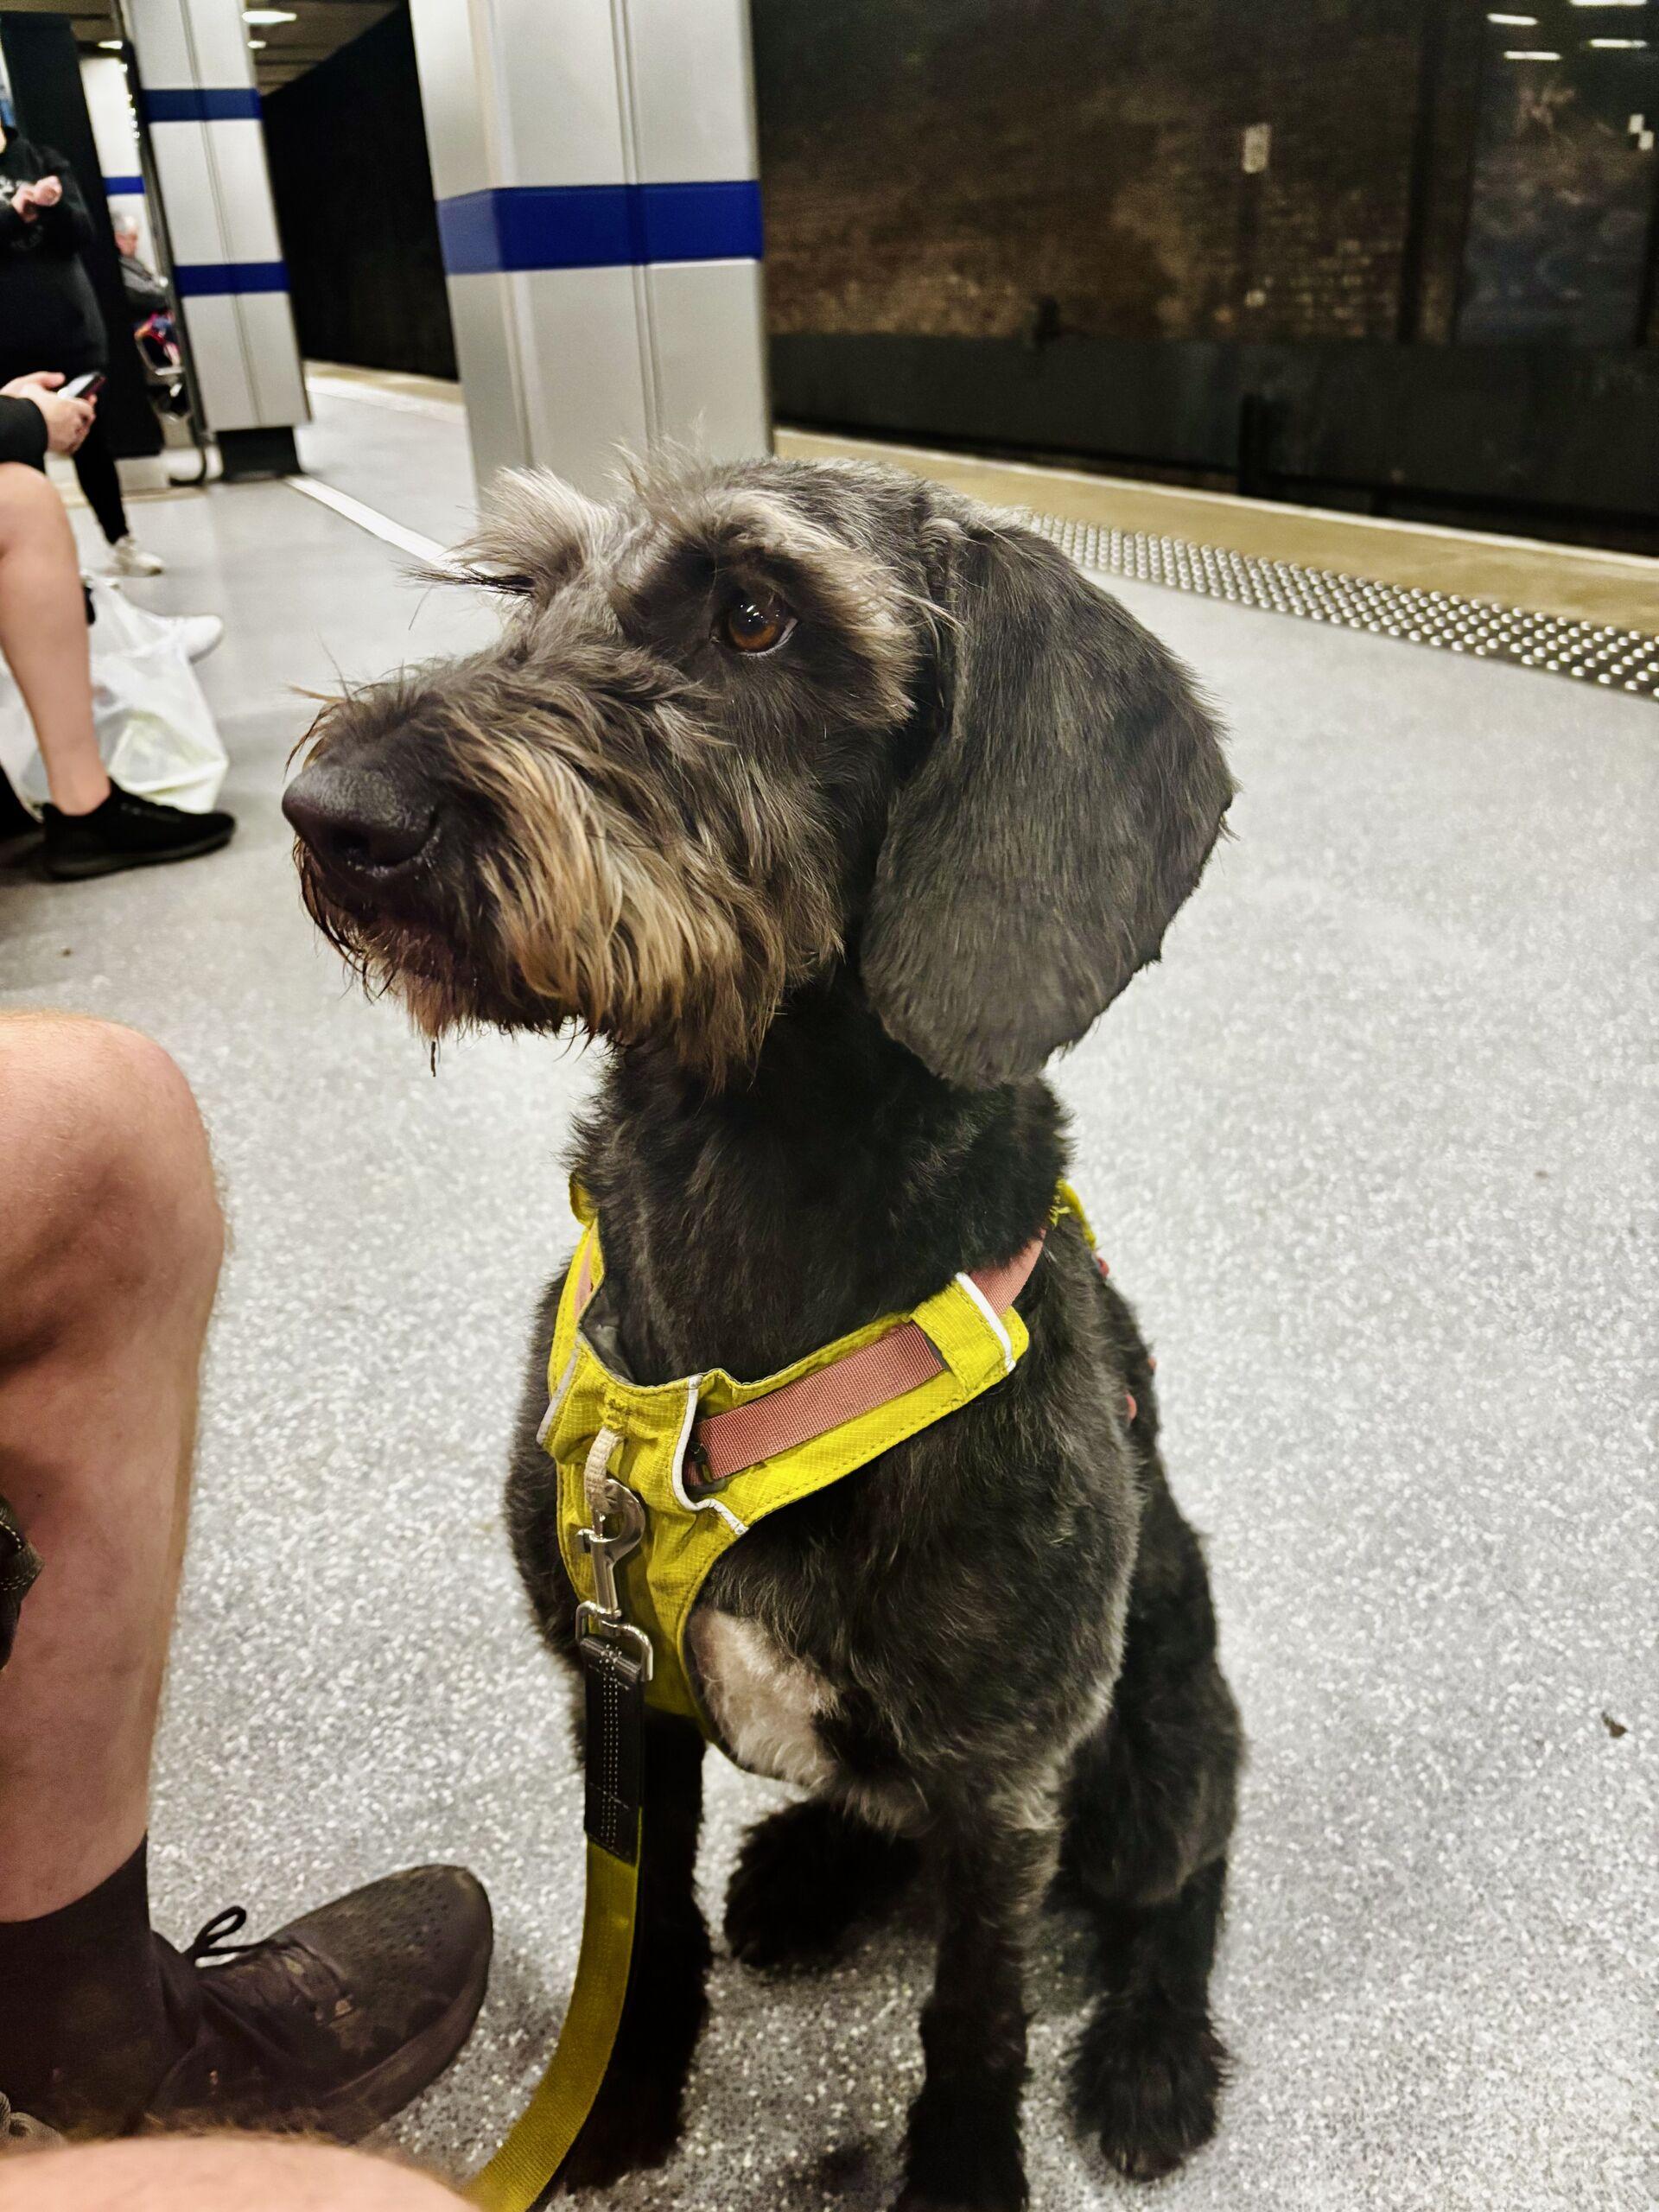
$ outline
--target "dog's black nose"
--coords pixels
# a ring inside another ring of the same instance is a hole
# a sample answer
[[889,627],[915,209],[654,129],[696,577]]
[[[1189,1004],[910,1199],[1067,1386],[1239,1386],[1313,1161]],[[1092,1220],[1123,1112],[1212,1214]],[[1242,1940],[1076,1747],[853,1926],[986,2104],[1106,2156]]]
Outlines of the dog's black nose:
[[420,796],[405,792],[390,775],[375,768],[335,766],[325,761],[308,765],[283,793],[283,810],[295,830],[320,860],[347,869],[391,871],[413,860],[428,845],[436,821],[435,810]]

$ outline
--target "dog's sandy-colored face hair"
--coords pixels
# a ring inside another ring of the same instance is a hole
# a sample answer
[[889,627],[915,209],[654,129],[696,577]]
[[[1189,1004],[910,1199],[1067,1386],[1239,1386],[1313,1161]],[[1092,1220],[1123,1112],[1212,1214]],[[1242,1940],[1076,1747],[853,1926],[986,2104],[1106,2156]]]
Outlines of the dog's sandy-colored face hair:
[[374,985],[396,988],[429,1036],[471,1022],[548,1030],[572,1022],[624,1044],[659,1039],[711,1082],[747,1065],[790,988],[846,960],[890,1032],[948,1080],[980,1086],[1023,1077],[1082,1033],[1157,948],[1215,841],[1232,788],[1214,732],[1177,663],[1040,537],[918,480],[861,465],[764,463],[641,470],[616,505],[595,505],[547,475],[505,479],[491,521],[459,557],[467,575],[505,597],[501,642],[466,659],[421,668],[327,705],[288,798],[305,898],[316,921]]

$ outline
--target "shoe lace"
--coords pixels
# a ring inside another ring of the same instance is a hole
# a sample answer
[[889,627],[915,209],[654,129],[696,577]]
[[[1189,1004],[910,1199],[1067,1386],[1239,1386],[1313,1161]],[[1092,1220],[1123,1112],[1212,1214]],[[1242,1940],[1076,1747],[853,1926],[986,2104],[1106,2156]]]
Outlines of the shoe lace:
[[280,1934],[245,1942],[232,1941],[248,1923],[247,1910],[237,1904],[223,1909],[206,1921],[181,1955],[193,1967],[210,1969],[198,1974],[194,1981],[204,2013],[220,2031],[232,2036],[268,2068],[290,2063],[304,2039],[305,2014],[315,2026],[327,2023],[349,1999],[339,1978],[329,1964],[307,1946]]
[[0,2149],[9,2143],[34,2143],[46,2145],[63,2140],[57,2131],[16,2108],[3,2092],[0,2092]]
[[198,1965],[220,1961],[263,1948],[261,1938],[245,1945],[229,1941],[246,1926],[249,1914],[239,1904],[225,1908],[205,1922],[183,1952],[184,1958]]

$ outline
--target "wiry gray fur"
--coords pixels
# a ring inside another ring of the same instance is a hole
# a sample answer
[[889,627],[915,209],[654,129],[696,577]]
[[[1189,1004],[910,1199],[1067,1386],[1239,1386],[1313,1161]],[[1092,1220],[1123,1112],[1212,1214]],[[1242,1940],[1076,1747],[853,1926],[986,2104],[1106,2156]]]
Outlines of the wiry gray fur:
[[[1085,1030],[1158,948],[1217,836],[1232,788],[1213,729],[1179,665],[1122,608],[1020,525],[911,478],[858,465],[648,470],[609,508],[543,480],[518,480],[469,562],[512,602],[502,644],[465,662],[418,671],[331,708],[290,801],[311,909],[371,977],[401,990],[423,1025],[586,1026],[617,1047],[576,1159],[605,1224],[607,1340],[641,1381],[723,1367],[754,1376],[1021,1249],[1044,1218],[1066,1150],[1042,1062]],[[925,1860],[941,1915],[938,1978],[921,2023],[927,2075],[911,2114],[903,2205],[1009,2212],[1025,2201],[1018,2113],[1026,2049],[1021,1954],[1056,1869],[1098,1932],[1100,1998],[1073,2069],[1077,2118],[1125,2174],[1164,2173],[1211,2132],[1225,2059],[1206,2011],[1241,1738],[1221,1675],[1202,1557],[1165,1484],[1150,1365],[1130,1316],[1069,1222],[1054,1230],[1021,1303],[1031,1348],[1012,1376],[966,1410],[745,1536],[711,1574],[700,1609],[745,1624],[787,1675],[817,1683],[817,1793],[751,1837],[728,1900],[728,1936],[757,1965],[825,1953]],[[692,1889],[702,1745],[684,1724],[655,1719],[649,1738],[641,1950],[611,2076],[563,2178],[601,2182],[667,2153],[701,2014],[709,1943]],[[515,1548],[543,1632],[568,1656],[573,1603],[556,1553],[553,1469],[535,1445],[556,1283],[537,1321],[508,1502]],[[760,658],[721,643],[726,610],[756,594],[788,605],[797,626]]]

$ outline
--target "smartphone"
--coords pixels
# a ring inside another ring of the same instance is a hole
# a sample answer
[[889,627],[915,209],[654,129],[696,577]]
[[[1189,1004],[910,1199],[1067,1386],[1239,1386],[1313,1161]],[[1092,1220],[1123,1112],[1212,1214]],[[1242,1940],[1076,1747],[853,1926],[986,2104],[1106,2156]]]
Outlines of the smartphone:
[[102,372],[92,372],[83,374],[69,380],[60,389],[60,396],[66,397],[95,399],[99,396],[106,382],[106,376]]

